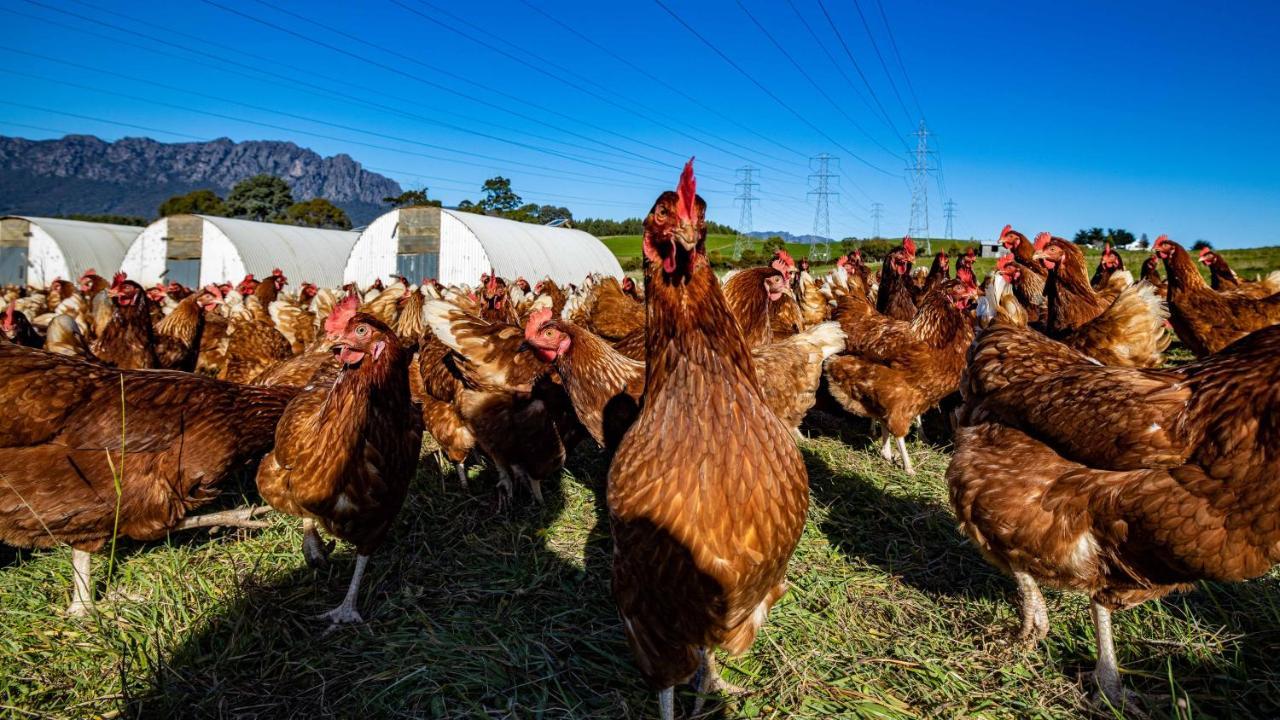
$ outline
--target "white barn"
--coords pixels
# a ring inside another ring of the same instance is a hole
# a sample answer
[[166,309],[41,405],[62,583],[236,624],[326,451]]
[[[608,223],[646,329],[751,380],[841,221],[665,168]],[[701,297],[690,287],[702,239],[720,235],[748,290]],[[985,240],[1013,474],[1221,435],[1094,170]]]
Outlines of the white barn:
[[45,287],[57,277],[74,281],[86,270],[93,269],[102,275],[109,276],[119,268],[129,246],[142,229],[138,227],[52,218],[10,215],[0,218],[0,285],[11,284]]
[[558,283],[579,283],[590,272],[622,277],[622,270],[616,258],[598,238],[581,230],[532,224],[436,207],[413,207],[394,210],[375,219],[361,234],[347,261],[342,280],[366,286],[378,279],[401,274],[414,283],[433,277],[446,284],[476,283],[481,275],[493,269],[500,276],[510,278],[523,276],[533,282],[546,276]]
[[190,287],[225,281],[237,282],[249,272],[261,279],[279,267],[293,286],[305,281],[324,287],[337,287],[342,284],[343,267],[360,234],[352,231],[318,229],[200,215],[176,215],[154,221],[138,235],[124,257],[121,268],[131,278],[147,287],[161,281],[175,281]]

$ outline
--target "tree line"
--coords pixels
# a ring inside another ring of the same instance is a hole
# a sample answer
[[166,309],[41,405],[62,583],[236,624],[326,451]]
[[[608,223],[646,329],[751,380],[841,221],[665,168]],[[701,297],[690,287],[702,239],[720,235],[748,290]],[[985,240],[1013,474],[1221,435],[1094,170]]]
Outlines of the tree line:
[[211,189],[202,189],[171,197],[162,203],[158,209],[158,216],[165,217],[181,214],[198,214],[319,228],[349,230],[353,226],[346,212],[323,197],[295,202],[288,184],[282,179],[264,173],[238,182],[224,199]]

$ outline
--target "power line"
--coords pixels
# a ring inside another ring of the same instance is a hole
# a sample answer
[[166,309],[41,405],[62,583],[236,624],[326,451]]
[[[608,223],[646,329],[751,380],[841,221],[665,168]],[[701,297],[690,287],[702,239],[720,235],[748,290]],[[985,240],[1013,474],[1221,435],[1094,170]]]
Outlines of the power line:
[[[789,112],[816,133],[860,162],[885,175],[894,176],[894,174],[871,163],[846,148],[802,115],[790,105],[786,104],[763,84],[734,61],[671,9],[661,0],[653,1],[688,31],[719,56],[727,63],[754,84],[777,104]],[[865,194],[855,183],[854,187]]]
[[811,182],[816,187],[807,194],[816,198],[814,225],[814,233],[816,237],[809,250],[808,259],[821,262],[828,260],[830,255],[829,239],[830,235],[830,223],[828,197],[839,193],[830,189],[830,181],[834,178],[838,181],[838,175],[830,170],[833,163],[838,170],[839,158],[823,153],[810,160],[817,163],[816,171],[810,175]]
[[907,109],[901,95],[877,44],[870,26],[860,6],[858,0],[852,0],[854,6],[862,22],[867,33],[874,51],[879,59],[881,65],[893,91],[906,117],[910,122],[911,114]]
[[956,210],[956,204],[953,200],[948,199],[943,206],[946,223],[945,237],[949,240],[954,240],[953,223]]
[[871,101],[864,92],[857,87],[834,56],[830,52],[809,23],[792,0],[787,0],[787,3],[798,20],[809,34],[816,46],[821,50],[844,80],[853,94],[859,98],[877,120],[883,120],[893,137],[903,144],[903,149],[909,152],[909,148],[887,117],[882,114],[877,115]]
[[830,96],[775,38],[768,30],[750,11],[740,0],[735,0],[738,6],[757,28],[827,102],[849,122],[876,145],[895,158],[899,157],[895,152],[887,148],[877,140],[839,105]]
[[914,157],[914,166],[910,169],[912,173],[912,198],[908,234],[913,237],[922,237],[926,244],[925,255],[932,255],[929,223],[928,194],[928,177],[931,170],[929,166],[929,156],[933,153],[928,148],[928,131],[924,120],[921,119],[918,130],[913,134],[917,139],[917,147]]
[[874,224],[872,237],[878,240],[881,236],[881,227],[880,225],[883,214],[884,205],[880,202],[872,202],[872,216]]
[[876,0],[880,14],[890,40],[891,46],[902,74],[906,82],[914,103],[922,119],[926,117],[916,95],[913,85],[907,72],[896,42],[895,37],[890,25],[881,0]]
[[748,248],[750,234],[753,228],[753,204],[759,200],[753,196],[753,191],[760,185],[752,179],[757,169],[750,166],[746,166],[737,170],[739,180],[736,185],[740,192],[735,198],[735,203],[741,203],[739,222],[733,252],[733,260],[740,260],[744,251]]
[[893,124],[891,119],[866,75],[853,55],[849,47],[828,11],[823,0],[818,0],[818,4],[829,26],[839,42],[849,60],[859,75],[887,124],[892,128]]

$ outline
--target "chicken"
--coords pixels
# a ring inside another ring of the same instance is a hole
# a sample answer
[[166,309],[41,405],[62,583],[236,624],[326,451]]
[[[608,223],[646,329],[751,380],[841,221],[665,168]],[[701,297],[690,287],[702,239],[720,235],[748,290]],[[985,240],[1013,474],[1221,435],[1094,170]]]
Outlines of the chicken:
[[1123,259],[1119,254],[1113,251],[1109,242],[1105,246],[1097,267],[1091,281],[1091,287],[1097,292],[1103,291],[1110,283],[1112,277],[1119,271],[1124,271]]
[[786,274],[773,267],[755,267],[742,270],[727,278],[723,287],[723,296],[741,330],[749,349],[770,343],[773,339],[773,309],[786,297],[790,297]]
[[188,294],[176,305],[172,312],[155,325],[153,333],[157,367],[191,372],[195,371],[201,342],[206,322],[206,315],[223,302],[221,290],[215,285],[208,285],[198,294]]
[[747,343],[737,325],[706,256],[705,202],[696,196],[692,160],[686,165],[676,192],[664,192],[645,219],[647,330],[646,394],[641,413],[620,444],[609,471],[607,492],[613,542],[613,591],[639,671],[658,694],[663,720],[674,718],[674,684],[687,681],[702,667],[700,693],[712,692],[720,681],[712,656],[717,646],[737,655],[749,649],[769,610],[786,590],[786,567],[802,530],[808,503],[807,472],[788,430],[767,408],[757,383]]
[[643,335],[645,306],[626,293],[615,277],[604,277],[591,284],[581,296],[565,303],[562,313],[565,319],[590,331],[611,343],[616,343],[630,336]]
[[[821,290],[818,283],[806,268],[796,274],[793,289],[801,314],[802,327],[811,327],[829,319],[831,307]],[[844,261],[843,256],[839,260]]]
[[1205,282],[1185,249],[1162,234],[1153,245],[1154,254],[1163,260],[1166,272],[1170,321],[1180,340],[1198,357],[1214,353],[1251,332],[1280,322],[1280,294],[1258,299],[1232,293],[1218,293]]
[[1230,267],[1223,257],[1206,246],[1199,251],[1199,261],[1210,269],[1210,285],[1214,290],[1235,292],[1253,298],[1263,298],[1280,292],[1280,271],[1274,271],[1264,278],[1257,282],[1242,281]]
[[270,303],[267,307],[269,315],[274,326],[288,341],[294,354],[301,353],[316,340],[317,315],[309,308],[318,291],[314,284],[302,282],[297,299],[280,298]]
[[98,361],[123,369],[152,369],[160,366],[154,348],[150,300],[138,283],[126,279],[123,273],[117,273],[108,292],[111,311],[110,318],[90,346],[91,353]]
[[0,420],[0,466],[5,480],[0,485],[0,540],[19,547],[72,546],[75,569],[72,613],[85,613],[92,608],[89,555],[117,535],[138,540],[154,540],[187,524],[189,513],[216,497],[220,482],[270,449],[276,422],[296,391],[288,388],[248,388],[179,372],[122,370],[4,343],[0,348],[0,403],[7,409]]
[[[1059,335],[1058,339],[1102,364],[1127,367],[1158,367],[1162,362],[1162,354],[1172,340],[1165,329],[1169,313],[1154,287],[1145,282],[1128,288],[1098,316],[1071,332]],[[997,286],[994,296],[999,297],[1001,282],[1015,287],[1023,267],[1013,261],[1013,255],[1005,255],[997,263]],[[1058,289],[1052,279],[1049,285],[1050,300]]]
[[226,360],[218,375],[220,379],[236,382],[247,383],[272,365],[292,356],[292,343],[274,326],[268,309],[288,281],[277,268],[270,278],[255,285],[251,295],[246,298],[243,311],[233,316],[227,326]]
[[1158,256],[1153,255],[1146,258],[1143,263],[1141,271],[1141,280],[1146,282],[1154,288],[1156,293],[1162,300],[1167,298],[1167,287],[1166,283],[1160,275],[1157,268],[1160,263]]
[[44,340],[32,326],[25,314],[15,309],[16,301],[9,301],[0,320],[0,340],[6,340],[12,343],[28,347],[42,347]]
[[317,521],[330,534],[356,545],[357,559],[347,594],[340,605],[321,616],[334,624],[363,622],[356,605],[368,557],[382,545],[403,504],[421,449],[422,422],[410,399],[408,373],[411,356],[390,328],[370,314],[356,313],[339,326],[346,313],[338,313],[328,319],[325,330],[337,337],[333,346],[343,367],[333,385],[305,388],[288,405],[275,431],[275,447],[261,462],[256,481],[263,498],[277,510],[304,518],[303,554],[309,565],[323,566],[328,556],[315,529]]
[[1173,371],[1099,367],[1080,354],[1025,329],[998,324],[975,342],[962,390],[965,400],[955,454],[947,472],[951,501],[964,532],[990,562],[1015,578],[1022,610],[1022,638],[1033,643],[1048,635],[1048,618],[1038,583],[1089,594],[1099,654],[1094,679],[1116,708],[1125,703],[1112,640],[1111,614],[1202,580],[1235,581],[1262,575],[1280,559],[1280,530],[1274,510],[1280,476],[1280,426],[1272,421],[1280,409],[1280,327],[1257,330],[1216,355]]
[[914,466],[906,450],[905,437],[915,419],[957,389],[964,366],[964,355],[973,337],[973,328],[965,311],[977,294],[977,288],[956,280],[948,280],[934,287],[923,297],[920,310],[911,321],[894,320],[880,315],[856,293],[842,298],[835,317],[846,334],[848,354],[837,355],[827,363],[826,372],[830,394],[847,412],[880,421],[882,438],[881,456],[892,461],[894,440],[906,474],[914,474]]
[[1013,256],[1022,271],[1014,288],[1016,298],[1024,306],[1032,323],[1040,322],[1047,309],[1047,302],[1045,294],[1045,287],[1048,277],[1048,269],[1034,258],[1035,249],[1026,236],[1006,225],[1001,232],[999,241]]
[[46,351],[64,356],[78,358],[84,360],[95,360],[90,350],[88,341],[73,317],[66,315],[57,315],[52,320],[47,330],[44,346]]
[[424,307],[424,318],[435,336],[452,351],[450,370],[458,371],[461,387],[455,390],[454,406],[480,448],[493,462],[499,473],[499,503],[505,503],[513,494],[513,478],[529,489],[535,500],[542,502],[541,483],[563,467],[566,451],[554,404],[545,395],[555,390],[540,382],[548,371],[545,364],[529,353],[521,352],[524,341],[523,329],[503,322],[490,322],[465,312],[446,301],[428,301]]
[[[1036,240],[1034,257],[1050,272],[1044,290],[1046,302],[1045,328],[1050,337],[1060,338],[1077,331],[1103,313],[1119,295],[1115,290],[1115,283],[1108,281],[1109,292],[1096,292],[1089,282],[1083,253],[1075,243],[1043,233]],[[1128,276],[1127,272],[1121,271],[1111,278]],[[1129,277],[1120,281],[1127,288]]]
[[909,321],[916,316],[917,309],[911,288],[911,272],[915,254],[915,245],[910,237],[906,237],[901,246],[887,254],[883,260],[875,309],[880,313],[896,320]]
[[933,261],[925,278],[923,289],[927,291],[938,285],[949,278],[950,256],[944,251],[940,251],[934,255]]

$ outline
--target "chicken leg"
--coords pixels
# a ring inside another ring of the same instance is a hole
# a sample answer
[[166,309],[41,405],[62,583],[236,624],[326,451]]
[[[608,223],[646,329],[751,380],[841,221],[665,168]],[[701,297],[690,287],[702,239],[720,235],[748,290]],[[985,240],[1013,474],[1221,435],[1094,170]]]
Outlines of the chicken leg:
[[674,720],[674,687],[668,687],[658,692],[658,698],[661,720]]
[[332,540],[327,544],[323,542],[317,530],[315,521],[311,518],[304,518],[303,523],[304,536],[302,546],[302,551],[308,566],[317,569],[327,568],[329,555],[336,543]]
[[1043,640],[1047,636],[1049,628],[1046,604],[1034,578],[1026,572],[1015,570],[1013,573],[1019,595],[1019,602],[1022,619],[1022,623],[1018,636],[1018,640],[1029,645],[1033,645]]
[[881,456],[887,461],[892,462],[894,458],[892,446],[893,439],[886,425],[881,422],[880,426],[882,443],[880,451]]
[[355,566],[346,596],[339,606],[328,612],[317,615],[315,619],[328,619],[331,623],[331,627],[342,624],[355,623],[362,623],[363,620],[356,608],[359,591],[368,559],[368,555],[357,555]]
[[84,617],[91,613],[94,609],[93,594],[91,582],[91,555],[86,551],[73,548],[72,553],[73,577],[73,599],[66,611],[67,616]]
[[461,487],[465,492],[468,488],[468,479],[464,460],[456,463],[456,470]]
[[896,437],[897,448],[903,463],[904,472],[908,475],[914,475],[915,471],[912,461],[907,451],[904,437]]
[[1110,610],[1095,600],[1091,601],[1091,614],[1095,629],[1098,659],[1094,674],[1095,681],[1106,700],[1113,708],[1124,709],[1127,704],[1134,705],[1137,701],[1137,695],[1126,691],[1121,681],[1114,646]]
[[691,716],[695,717],[699,715],[707,697],[714,693],[723,693],[733,695],[744,694],[745,690],[724,680],[720,673],[713,651],[709,648],[701,649],[702,657],[702,664],[695,678],[695,689],[697,696]]

